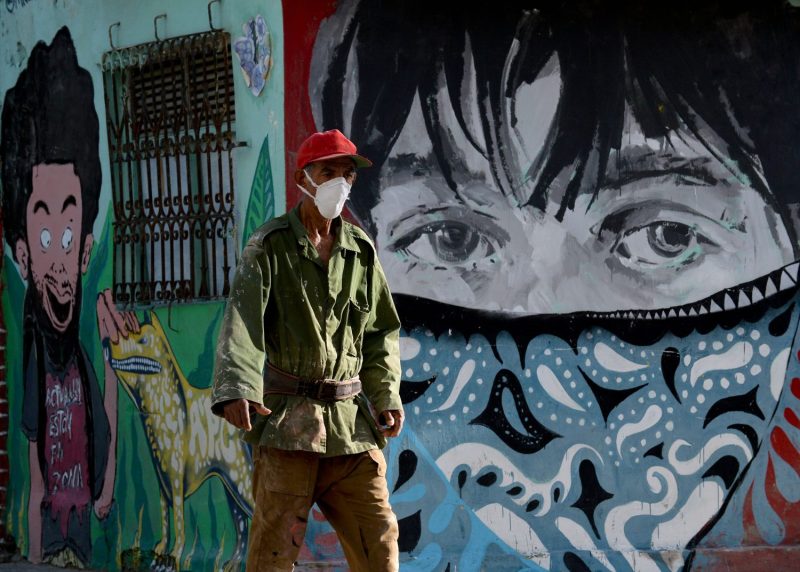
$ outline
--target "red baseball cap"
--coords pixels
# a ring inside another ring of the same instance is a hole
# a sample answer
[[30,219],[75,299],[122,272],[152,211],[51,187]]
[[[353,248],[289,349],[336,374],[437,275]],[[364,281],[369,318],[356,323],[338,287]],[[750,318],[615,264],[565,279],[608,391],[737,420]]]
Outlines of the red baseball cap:
[[347,157],[353,160],[357,167],[368,167],[372,165],[371,161],[357,154],[357,147],[343,133],[336,129],[313,133],[302,143],[298,151],[296,165],[298,170],[313,162],[340,157]]

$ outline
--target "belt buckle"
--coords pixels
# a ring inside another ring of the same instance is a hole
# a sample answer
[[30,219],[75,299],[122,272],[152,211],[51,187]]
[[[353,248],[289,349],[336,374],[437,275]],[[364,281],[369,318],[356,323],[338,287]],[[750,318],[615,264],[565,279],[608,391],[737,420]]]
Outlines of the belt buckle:
[[319,383],[318,399],[322,401],[334,401],[336,396],[336,384],[326,380]]
[[298,394],[304,397],[314,397],[314,386],[313,381],[305,378],[298,379]]
[[311,398],[322,401],[326,401],[325,392],[325,384],[319,380],[303,379],[299,379],[299,392],[302,396]]

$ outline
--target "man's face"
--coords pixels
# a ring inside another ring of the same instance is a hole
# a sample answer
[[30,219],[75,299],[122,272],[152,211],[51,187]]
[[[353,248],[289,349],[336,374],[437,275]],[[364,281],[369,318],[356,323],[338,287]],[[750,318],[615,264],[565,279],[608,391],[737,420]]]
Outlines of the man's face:
[[85,255],[79,245],[82,228],[82,203],[80,182],[72,164],[38,164],[32,170],[32,193],[27,206],[27,245],[17,243],[17,256],[23,276],[29,279],[36,289],[44,311],[56,331],[64,333],[72,321],[75,310],[77,284],[81,271],[85,272],[91,246],[91,235],[87,236]]
[[318,186],[330,180],[340,177],[344,178],[351,186],[354,182],[356,177],[356,168],[354,162],[350,159],[346,157],[339,157],[339,158],[317,161],[308,165],[298,173],[302,179],[300,183],[305,188],[313,195],[316,196],[316,188],[306,180],[303,174],[306,173],[312,178],[314,184]]

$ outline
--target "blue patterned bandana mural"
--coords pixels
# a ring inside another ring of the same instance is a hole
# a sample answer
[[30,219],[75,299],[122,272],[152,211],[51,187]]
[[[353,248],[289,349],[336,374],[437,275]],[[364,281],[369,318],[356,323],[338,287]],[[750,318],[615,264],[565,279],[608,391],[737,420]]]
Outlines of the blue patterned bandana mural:
[[[401,300],[411,325],[418,319],[428,325],[410,329],[402,340],[406,398],[411,432],[404,447],[395,447],[399,484],[393,498],[408,539],[414,537],[417,544],[409,549],[437,570],[446,560],[459,570],[480,570],[498,559],[497,546],[511,547],[519,555],[518,568],[530,559],[548,570],[556,557],[570,570],[673,570],[691,561],[691,549],[713,528],[734,494],[743,494],[745,481],[764,487],[764,462],[770,446],[766,438],[775,427],[791,428],[783,413],[793,394],[786,388],[787,368],[797,369],[792,353],[798,321],[796,285],[798,263],[758,281],[684,307],[646,312],[593,314],[507,319],[500,315],[467,315],[462,309],[428,306],[419,314],[420,300]],[[786,472],[783,486],[798,486],[797,475]],[[473,547],[468,557],[460,555],[463,546]],[[757,521],[767,534],[770,522]],[[478,519],[464,519],[465,508]],[[462,537],[454,551],[453,536]]]

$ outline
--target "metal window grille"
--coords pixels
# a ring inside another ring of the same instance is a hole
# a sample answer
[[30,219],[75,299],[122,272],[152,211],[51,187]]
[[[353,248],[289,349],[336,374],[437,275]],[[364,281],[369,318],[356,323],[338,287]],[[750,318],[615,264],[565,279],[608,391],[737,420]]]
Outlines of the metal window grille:
[[235,113],[229,33],[210,31],[105,52],[102,61],[113,196],[113,297],[122,306],[137,306],[184,301],[217,299],[228,294],[236,256],[234,224],[234,174],[232,149],[241,145],[235,138]]

